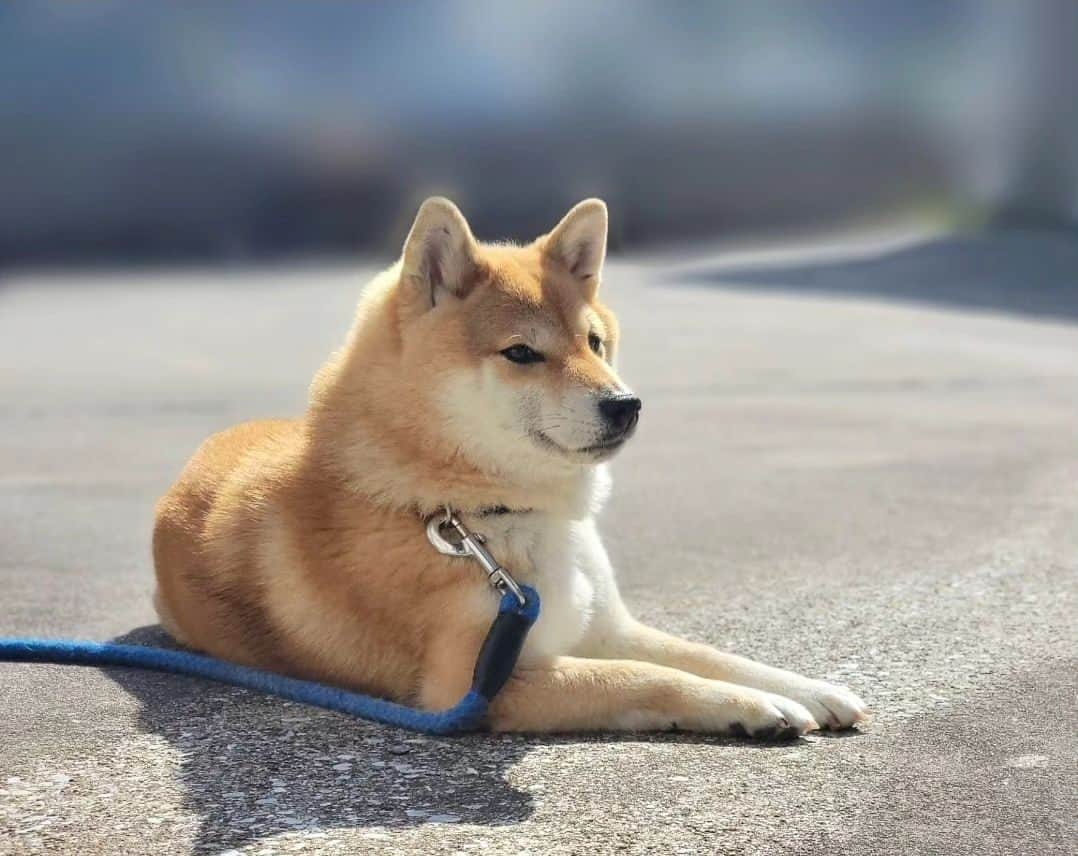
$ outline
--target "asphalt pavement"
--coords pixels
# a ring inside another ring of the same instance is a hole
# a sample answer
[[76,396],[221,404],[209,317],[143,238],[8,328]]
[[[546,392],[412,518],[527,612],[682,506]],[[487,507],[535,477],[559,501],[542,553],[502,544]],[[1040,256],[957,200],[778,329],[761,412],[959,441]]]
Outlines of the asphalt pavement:
[[[602,287],[623,323],[622,373],[645,400],[640,432],[615,464],[615,493],[600,523],[629,602],[640,616],[672,631],[853,687],[873,708],[874,720],[860,731],[772,746],[690,735],[427,738],[195,679],[129,671],[0,663],[0,853],[419,853],[1074,854],[1078,811],[1078,641],[1074,601],[1078,571],[1078,237],[1062,233],[1007,232],[987,236],[895,238],[753,251],[612,259]],[[343,336],[372,263],[264,269],[8,274],[0,283],[0,633],[162,642],[152,609],[149,540],[153,503],[205,435],[243,419],[300,412],[311,374]]]

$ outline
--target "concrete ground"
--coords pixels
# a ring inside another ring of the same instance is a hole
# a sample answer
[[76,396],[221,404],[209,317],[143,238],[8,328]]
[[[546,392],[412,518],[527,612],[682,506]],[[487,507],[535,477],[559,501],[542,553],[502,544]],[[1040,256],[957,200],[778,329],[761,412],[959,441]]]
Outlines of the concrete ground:
[[[426,738],[209,683],[146,672],[0,664],[0,853],[437,853],[1038,854],[1075,852],[1078,799],[1075,590],[1078,566],[1078,241],[1065,235],[1008,233],[989,237],[899,241],[682,260],[647,258],[611,262],[604,290],[624,322],[623,372],[646,401],[640,434],[615,465],[616,494],[602,522],[628,600],[642,617],[673,631],[853,687],[871,704],[876,719],[860,732],[771,746],[688,735]],[[315,270],[11,276],[0,286],[0,633],[156,641],[148,548],[152,504],[204,435],[242,419],[299,411],[310,375],[342,336],[367,268]]]

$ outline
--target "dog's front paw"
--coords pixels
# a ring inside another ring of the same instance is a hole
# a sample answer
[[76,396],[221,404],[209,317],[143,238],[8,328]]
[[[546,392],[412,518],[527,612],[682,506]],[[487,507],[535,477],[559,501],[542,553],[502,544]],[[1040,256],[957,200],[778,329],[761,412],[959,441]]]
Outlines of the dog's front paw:
[[866,705],[859,697],[846,687],[822,681],[805,679],[804,683],[784,690],[785,694],[798,702],[808,710],[823,729],[832,730],[840,730],[849,728],[869,718],[869,712]]
[[724,731],[734,736],[766,740],[792,740],[809,731],[816,730],[819,726],[807,708],[789,698],[767,692],[759,692],[751,695],[748,703],[741,706],[737,714],[733,716]]

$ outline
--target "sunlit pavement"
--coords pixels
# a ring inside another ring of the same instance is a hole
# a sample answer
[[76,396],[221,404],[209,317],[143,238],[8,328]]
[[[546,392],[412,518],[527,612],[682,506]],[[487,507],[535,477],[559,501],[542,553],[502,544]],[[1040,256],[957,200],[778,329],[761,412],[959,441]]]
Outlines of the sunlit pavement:
[[[870,703],[876,719],[860,733],[768,746],[691,736],[428,739],[212,684],[153,674],[28,665],[0,665],[0,853],[392,852],[977,853],[1072,853],[1078,804],[1075,595],[1078,536],[1078,246],[1069,236],[1009,233],[991,238],[940,240],[800,253],[613,261],[603,286],[624,327],[623,374],[644,398],[641,430],[615,466],[615,493],[602,524],[628,600],[642,617],[669,629],[793,669],[847,683]],[[148,547],[152,504],[204,435],[242,419],[299,412],[313,370],[342,337],[369,266],[267,271],[12,275],[0,284],[0,633],[155,640]]]

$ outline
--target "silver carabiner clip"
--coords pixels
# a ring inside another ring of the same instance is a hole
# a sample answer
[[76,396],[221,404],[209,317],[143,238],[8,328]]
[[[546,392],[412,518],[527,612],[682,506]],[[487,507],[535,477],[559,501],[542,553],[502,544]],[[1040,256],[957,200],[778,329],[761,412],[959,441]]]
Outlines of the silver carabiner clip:
[[441,554],[453,557],[464,558],[471,555],[464,542],[454,543],[446,539],[442,534],[443,527],[452,526],[455,519],[451,512],[447,507],[445,516],[436,514],[429,519],[426,525],[426,532],[428,540],[435,549]]
[[[525,605],[526,599],[520,587],[506,569],[502,567],[484,545],[485,540],[481,534],[472,532],[464,526],[447,505],[444,516],[433,515],[427,523],[426,530],[428,539],[438,552],[453,557],[470,557],[479,562],[488,577],[488,582],[501,593],[511,592],[518,601],[521,606]],[[443,527],[451,527],[460,537],[459,543],[454,543],[445,538],[442,533]]]

